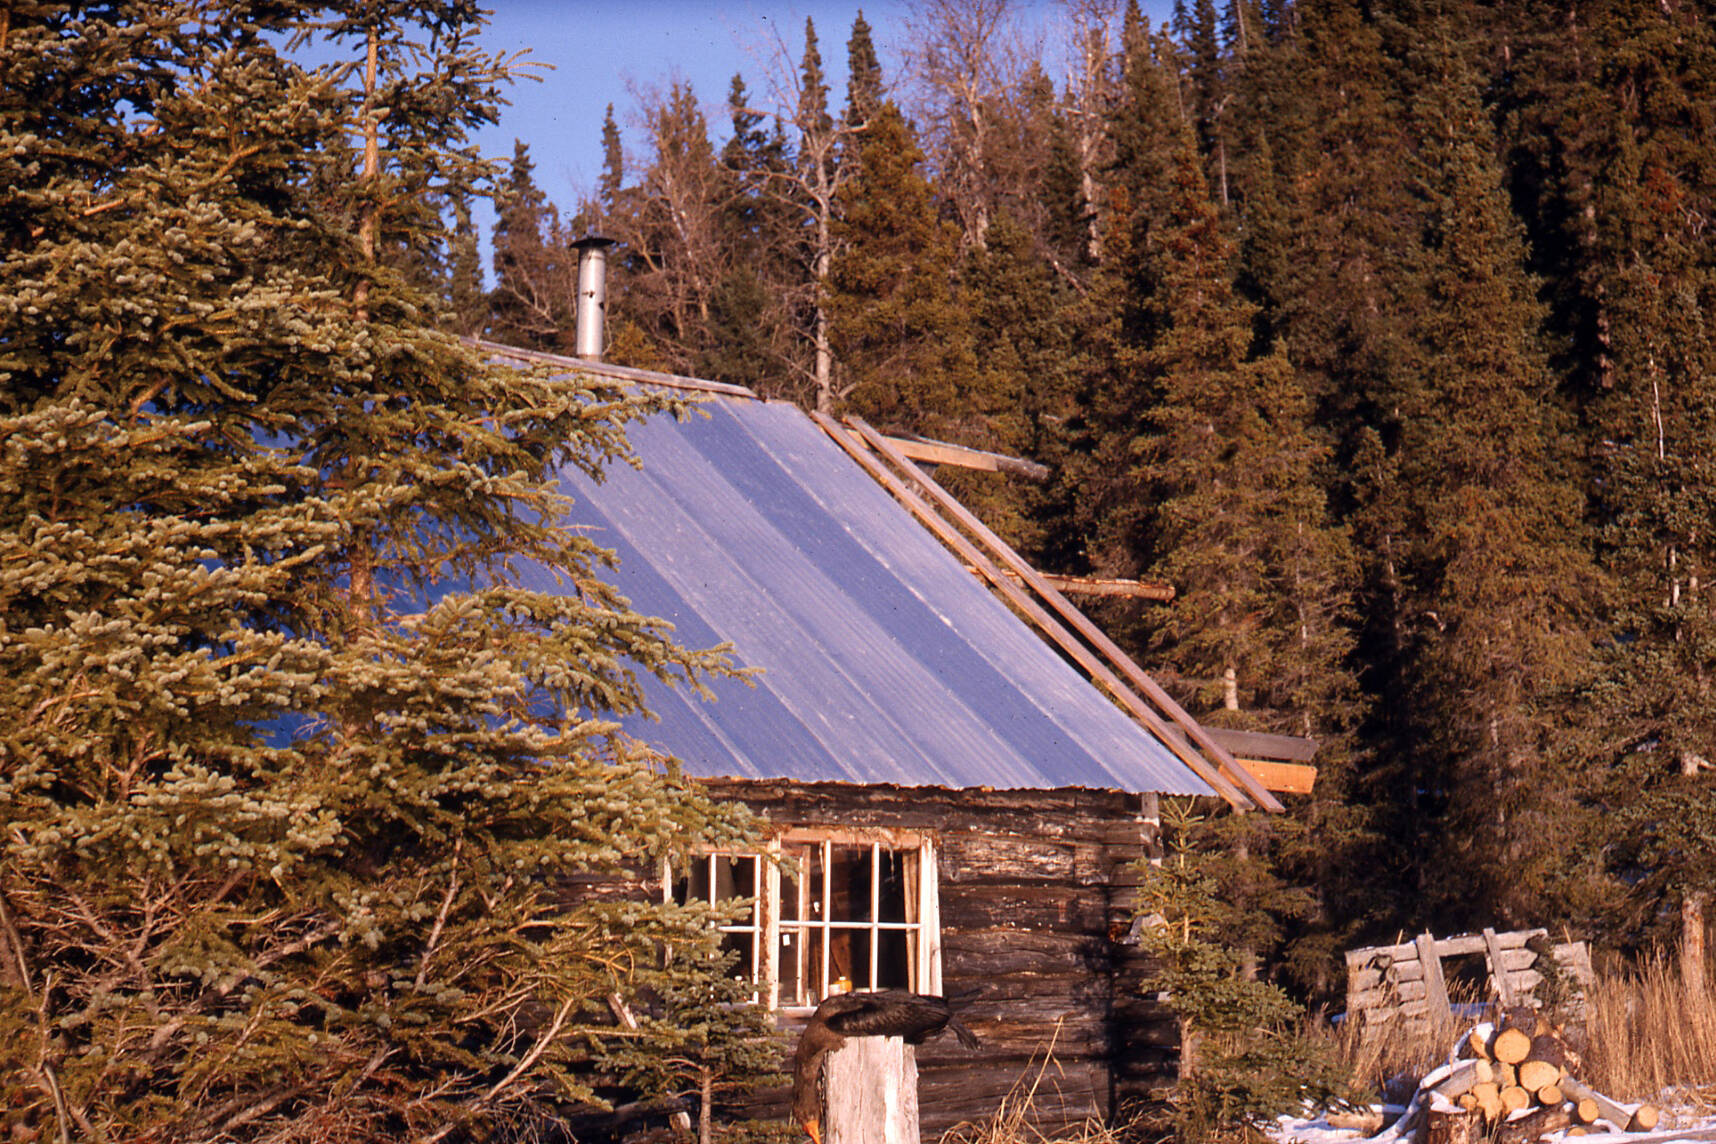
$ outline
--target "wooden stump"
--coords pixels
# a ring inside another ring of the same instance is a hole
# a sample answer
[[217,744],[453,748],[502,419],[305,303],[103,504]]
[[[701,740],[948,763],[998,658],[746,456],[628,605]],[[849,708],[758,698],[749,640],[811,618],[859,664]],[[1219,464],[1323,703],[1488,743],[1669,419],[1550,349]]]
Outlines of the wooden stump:
[[920,1144],[916,1050],[896,1037],[853,1036],[825,1059],[825,1144]]
[[1469,1110],[1432,1108],[1428,1114],[1425,1126],[1425,1144],[1471,1144],[1483,1135],[1478,1112]]
[[1567,1128],[1572,1124],[1573,1118],[1570,1108],[1559,1105],[1541,1107],[1503,1124],[1494,1134],[1495,1144],[1534,1144],[1540,1136]]

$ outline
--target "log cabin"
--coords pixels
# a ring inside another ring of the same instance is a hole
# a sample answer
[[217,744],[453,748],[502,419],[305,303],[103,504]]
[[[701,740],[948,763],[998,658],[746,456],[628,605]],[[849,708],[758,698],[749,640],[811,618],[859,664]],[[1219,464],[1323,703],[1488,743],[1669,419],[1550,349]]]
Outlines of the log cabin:
[[[761,670],[751,681],[713,680],[714,701],[652,684],[653,721],[626,728],[671,755],[717,797],[742,801],[771,823],[767,854],[710,853],[642,890],[684,900],[751,899],[750,915],[724,932],[759,1005],[770,1006],[788,1030],[832,991],[895,987],[961,998],[961,1017],[983,1041],[975,1053],[935,1041],[918,1050],[921,1128],[926,1141],[962,1121],[985,1119],[1022,1084],[1032,1084],[1035,1125],[1046,1134],[1091,1120],[1113,1121],[1173,1081],[1177,1041],[1170,1013],[1140,990],[1147,968],[1131,933],[1139,864],[1156,853],[1159,795],[1216,795],[1241,808],[1282,809],[1270,789],[1306,789],[1305,743],[1205,730],[1040,576],[935,485],[918,464],[958,462],[958,447],[900,442],[726,385],[486,344],[501,359],[556,364],[696,397],[691,417],[651,419],[628,432],[640,468],[615,465],[599,483],[571,469],[561,477],[577,523],[620,559],[613,578],[638,611],[668,619],[687,646],[731,645],[736,662]],[[785,1078],[751,1113],[785,1118]],[[964,450],[981,467],[1001,460]]]

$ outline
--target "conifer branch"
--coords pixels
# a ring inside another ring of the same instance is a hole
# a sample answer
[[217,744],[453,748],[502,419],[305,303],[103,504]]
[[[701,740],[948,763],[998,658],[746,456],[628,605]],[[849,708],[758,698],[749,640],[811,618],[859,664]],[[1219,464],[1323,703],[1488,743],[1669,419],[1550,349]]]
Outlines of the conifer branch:
[[566,1023],[577,1003],[577,998],[569,998],[562,1002],[551,1024],[531,1049],[508,1074],[488,1090],[480,1099],[481,1104],[491,1104],[497,1096],[531,1068],[553,1042]]
[[420,966],[414,984],[419,989],[425,984],[430,960],[438,945],[460,884],[456,871],[456,866],[462,850],[463,838],[455,843],[452,860],[455,866],[430,933],[427,938],[420,962]]
[[24,954],[23,940],[12,916],[10,904],[4,890],[0,888],[0,947],[0,982],[21,991],[27,1000],[34,1003],[34,994],[30,984],[29,966]]

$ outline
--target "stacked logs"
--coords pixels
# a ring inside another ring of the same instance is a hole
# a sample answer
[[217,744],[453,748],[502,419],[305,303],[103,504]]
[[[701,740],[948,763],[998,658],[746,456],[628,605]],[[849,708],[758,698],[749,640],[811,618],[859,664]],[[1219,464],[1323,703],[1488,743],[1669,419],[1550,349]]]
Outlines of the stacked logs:
[[1575,1078],[1580,1059],[1558,1029],[1540,1020],[1532,1009],[1513,1010],[1494,1025],[1482,1024],[1462,1039],[1449,1066],[1427,1078],[1414,1102],[1423,1118],[1423,1144],[1471,1144],[1488,1138],[1495,1144],[1528,1144],[1553,1131],[1578,1136],[1593,1130],[1651,1131],[1659,1121],[1658,1109],[1648,1104],[1629,1106],[1612,1100]]

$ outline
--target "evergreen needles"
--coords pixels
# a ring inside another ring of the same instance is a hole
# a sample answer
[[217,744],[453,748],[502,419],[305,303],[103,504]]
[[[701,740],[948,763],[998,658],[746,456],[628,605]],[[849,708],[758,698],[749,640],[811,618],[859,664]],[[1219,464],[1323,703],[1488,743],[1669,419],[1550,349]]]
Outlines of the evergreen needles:
[[[444,247],[440,205],[484,186],[465,133],[491,117],[507,65],[475,48],[476,17],[466,4],[364,5],[14,6],[1,26],[0,181],[6,186],[0,311],[0,1040],[9,1127],[53,1139],[439,1139],[543,1123],[621,1092],[695,1089],[684,1075],[636,1072],[635,1043],[676,1051],[700,1069],[764,1068],[751,1017],[712,1006],[731,989],[704,910],[563,901],[564,881],[630,877],[695,844],[736,837],[736,819],[662,774],[658,758],[617,733],[613,717],[639,709],[638,671],[682,680],[726,667],[721,653],[685,651],[600,582],[601,549],[556,527],[561,506],[544,479],[560,463],[595,469],[624,454],[623,425],[661,407],[604,385],[495,367],[443,329],[430,266]],[[514,588],[509,570],[523,560],[550,567],[578,591],[548,595]],[[279,50],[287,39],[314,34],[341,64],[309,69]],[[648,1017],[641,1036],[615,1026],[615,995]]]

